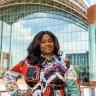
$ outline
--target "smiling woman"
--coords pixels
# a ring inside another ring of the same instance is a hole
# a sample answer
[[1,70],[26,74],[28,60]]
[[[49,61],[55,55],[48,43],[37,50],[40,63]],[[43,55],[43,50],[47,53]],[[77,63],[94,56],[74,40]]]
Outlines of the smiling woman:
[[[52,55],[51,56],[54,54],[50,54],[54,51],[54,43],[52,38],[47,34],[46,34],[44,35],[43,36],[40,44],[40,48],[43,55],[45,55],[45,57],[48,56]],[[49,54],[51,55],[48,55]]]
[[[82,0],[2,0],[0,4],[0,66],[3,66],[7,69],[5,70],[9,69],[21,60],[25,59],[27,52],[26,50],[28,45],[35,35],[39,32],[43,30],[47,30],[50,31],[57,36],[58,39],[60,44],[60,50],[64,53],[62,54],[64,58],[67,57],[69,58],[71,63],[77,67],[77,69],[84,67],[88,66],[89,62],[87,56],[88,58],[88,39],[89,41],[88,35],[87,24],[85,20],[86,20],[86,16],[85,11],[80,7],[84,7],[82,5]],[[2,52],[7,53],[11,56],[7,59],[3,58],[2,54],[4,53]],[[69,1],[77,1],[76,6],[71,2]],[[49,51],[51,46],[47,45],[50,46],[44,49],[49,49],[46,51]],[[33,69],[36,69],[37,67],[32,68],[32,72],[34,72],[34,70]],[[30,74],[28,74],[28,78],[30,79]],[[80,74],[80,78],[82,78],[82,74]],[[81,3],[77,3],[80,1]],[[30,67],[29,70],[30,72]],[[1,87],[0,89],[1,91]]]
[[[66,59],[64,60],[61,56],[59,47],[59,43],[57,38],[52,32],[48,31],[42,31],[38,33],[37,33],[30,44],[27,50],[28,52],[26,59],[22,60],[7,72],[6,73],[4,77],[5,84],[8,91],[10,92],[11,96],[19,96],[17,95],[24,96],[45,96],[67,96],[65,95],[72,96],[80,96],[79,87],[77,83],[77,75],[73,67],[68,59]],[[23,74],[26,84],[28,84],[28,90],[21,90],[18,88],[17,81]]]

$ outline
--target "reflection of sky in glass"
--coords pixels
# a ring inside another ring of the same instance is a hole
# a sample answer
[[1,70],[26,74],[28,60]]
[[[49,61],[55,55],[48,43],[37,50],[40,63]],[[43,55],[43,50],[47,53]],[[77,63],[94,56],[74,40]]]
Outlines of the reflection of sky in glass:
[[[78,53],[88,51],[88,43],[86,42],[88,39],[88,33],[83,29],[75,25],[76,24],[69,23],[65,21],[49,18],[34,18],[36,19],[21,20],[17,22],[12,25],[12,36],[11,40],[12,38],[11,45],[12,50],[11,48],[11,54],[13,54],[15,55],[12,55],[14,61],[18,61],[22,59],[26,56],[27,52],[26,50],[33,38],[36,33],[42,31],[47,30],[52,32],[56,35],[59,40],[60,44],[60,48],[62,52],[63,51],[65,57],[66,52],[67,53],[71,53],[80,52]],[[7,46],[8,46],[9,43],[8,38],[9,36],[10,38],[10,34],[7,33],[11,33],[7,31],[9,27],[7,26],[4,30],[5,34],[4,32],[3,36],[7,37],[3,40],[5,40],[3,45],[4,51],[8,50]]]
[[96,4],[96,0],[83,0],[88,7],[90,7],[92,5]]

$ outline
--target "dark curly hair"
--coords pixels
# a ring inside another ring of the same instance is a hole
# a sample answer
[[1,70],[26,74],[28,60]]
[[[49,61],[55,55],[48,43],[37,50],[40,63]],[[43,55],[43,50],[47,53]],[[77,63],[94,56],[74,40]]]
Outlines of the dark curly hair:
[[27,50],[28,52],[27,58],[31,65],[32,64],[40,64],[41,65],[44,61],[45,60],[44,57],[41,56],[40,45],[41,40],[44,34],[47,34],[51,36],[54,42],[54,46],[55,44],[53,52],[55,56],[59,58],[60,57],[59,50],[59,43],[57,38],[52,32],[46,31],[42,31],[38,33],[37,33],[30,44]]

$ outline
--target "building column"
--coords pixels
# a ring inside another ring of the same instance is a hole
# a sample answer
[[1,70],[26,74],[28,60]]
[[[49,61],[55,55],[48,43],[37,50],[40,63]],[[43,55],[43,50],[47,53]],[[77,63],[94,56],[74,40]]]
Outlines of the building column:
[[94,5],[93,5],[87,9],[87,19],[89,26],[89,70],[90,74],[89,72],[90,76],[90,84],[92,87],[96,86],[96,4]]

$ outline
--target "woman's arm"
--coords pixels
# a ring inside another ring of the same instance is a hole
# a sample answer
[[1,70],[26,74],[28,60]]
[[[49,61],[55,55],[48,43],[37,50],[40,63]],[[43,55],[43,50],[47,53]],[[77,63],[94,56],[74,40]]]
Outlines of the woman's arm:
[[4,79],[5,85],[9,93],[11,93],[18,89],[17,80],[19,76],[20,78],[21,74],[20,73],[12,71],[9,70],[9,72],[8,70],[4,77]]
[[69,69],[66,73],[65,75],[66,81],[67,88],[66,86],[67,91],[67,95],[70,96],[80,96],[80,91],[79,86],[77,82],[77,74],[73,66],[71,64],[69,68]]
[[21,73],[21,67],[22,67],[20,63],[19,63],[14,66],[14,67],[7,71],[5,75],[4,76],[5,88],[6,86],[7,91],[11,94],[15,92],[17,89],[18,91],[18,87],[17,82],[18,78],[22,76]]

